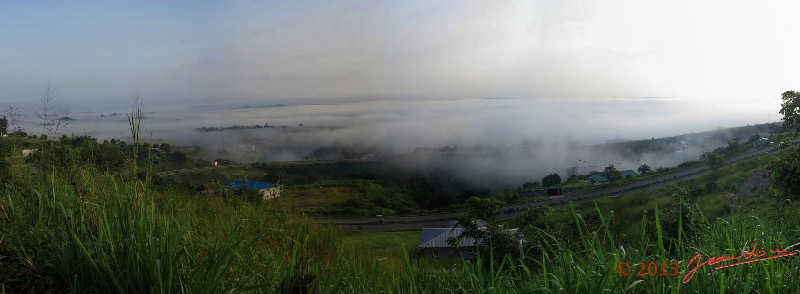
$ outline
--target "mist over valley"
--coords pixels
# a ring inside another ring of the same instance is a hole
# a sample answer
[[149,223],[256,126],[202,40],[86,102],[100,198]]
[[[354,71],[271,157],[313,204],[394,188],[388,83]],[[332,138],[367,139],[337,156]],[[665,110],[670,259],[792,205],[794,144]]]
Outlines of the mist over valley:
[[[691,160],[740,136],[748,137],[753,134],[703,133],[723,128],[764,123],[772,116],[769,108],[710,107],[703,103],[681,98],[607,98],[539,99],[393,99],[307,103],[256,102],[196,105],[173,105],[147,101],[144,97],[143,137],[155,143],[165,142],[191,151],[194,156],[208,160],[224,159],[239,163],[298,161],[378,160],[424,174],[443,173],[462,179],[478,187],[497,189],[515,188],[521,183],[538,180],[546,174],[557,173],[566,178],[570,173],[587,174],[611,164],[622,170],[635,169],[643,163],[653,167],[669,167]],[[127,116],[130,106],[90,111],[76,111],[66,130],[73,134],[90,134],[102,140],[115,138],[125,140],[130,138]],[[656,139],[673,136],[632,149],[625,146],[624,142]],[[765,136],[769,130],[763,127],[752,130]]]

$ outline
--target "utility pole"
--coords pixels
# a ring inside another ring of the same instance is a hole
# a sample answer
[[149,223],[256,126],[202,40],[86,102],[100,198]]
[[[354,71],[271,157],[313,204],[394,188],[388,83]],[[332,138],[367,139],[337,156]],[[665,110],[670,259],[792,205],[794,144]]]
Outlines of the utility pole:
[[234,162],[236,162],[238,157],[239,147],[239,141],[237,140],[235,144],[234,158]]
[[579,160],[581,159],[577,160],[582,163],[580,167],[579,173],[582,173],[584,168],[587,164],[587,162],[583,160]]
[[686,163],[686,157],[685,152],[686,146],[681,147],[683,148],[683,158],[684,158],[683,162]]

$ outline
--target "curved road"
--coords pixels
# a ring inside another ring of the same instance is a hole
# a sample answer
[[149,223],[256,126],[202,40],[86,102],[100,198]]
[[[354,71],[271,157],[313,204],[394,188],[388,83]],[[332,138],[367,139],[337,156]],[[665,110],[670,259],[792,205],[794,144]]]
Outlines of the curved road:
[[[558,197],[551,197],[550,199],[509,205],[505,207],[506,213],[499,215],[498,219],[510,218],[525,211],[529,207],[544,205],[557,206],[599,197],[613,196],[618,197],[630,193],[662,187],[697,175],[710,169],[706,165],[677,171],[672,173],[614,187],[591,191],[571,193]],[[461,212],[452,212],[448,213],[435,213],[431,214],[375,217],[329,218],[314,218],[313,220],[322,223],[330,223],[347,227],[358,228],[366,230],[405,230],[429,227],[447,227],[448,221],[457,219]],[[738,161],[775,150],[777,146],[771,147],[759,147],[753,148],[746,153],[730,159],[726,160],[726,164]]]

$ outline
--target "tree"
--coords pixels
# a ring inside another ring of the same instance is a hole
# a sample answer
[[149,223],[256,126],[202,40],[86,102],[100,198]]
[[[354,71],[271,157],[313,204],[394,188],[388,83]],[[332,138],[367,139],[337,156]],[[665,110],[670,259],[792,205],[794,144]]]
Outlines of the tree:
[[739,139],[734,139],[730,141],[729,140],[726,150],[727,154],[732,155],[738,153],[740,148],[740,144]]
[[39,99],[35,105],[35,110],[34,114],[41,120],[42,130],[43,135],[46,132],[58,134],[59,128],[63,127],[67,124],[64,120],[70,113],[69,109],[61,105],[60,101],[56,99],[57,97],[56,87],[49,82],[48,83]]
[[11,142],[5,138],[0,138],[0,185],[9,182],[12,178],[8,160],[5,158],[11,155],[12,147]]
[[800,179],[800,149],[796,149],[784,157],[779,157],[770,164],[770,171],[772,179],[772,189],[777,194],[783,198],[795,199],[800,198],[800,182],[796,179]]
[[795,137],[798,133],[798,127],[800,127],[800,92],[792,91],[787,91],[782,93],[782,97],[783,103],[782,103],[780,112],[783,116],[782,120],[785,128],[795,131]]
[[456,238],[451,238],[447,241],[451,246],[455,246],[464,238],[472,238],[475,242],[480,252],[488,256],[489,251],[492,251],[497,261],[501,261],[508,254],[513,254],[518,252],[517,247],[519,236],[515,234],[505,231],[501,225],[495,220],[496,216],[502,213],[504,205],[503,202],[492,198],[484,198],[472,197],[466,201],[467,210],[458,218],[458,224],[463,230],[461,234]]
[[642,164],[637,170],[639,173],[639,174],[644,175],[651,171],[652,170],[650,166],[646,164]]
[[1,138],[0,139],[0,160],[4,159],[6,157],[11,155],[12,149],[13,148],[12,144],[9,140]]
[[162,143],[160,147],[161,150],[167,153],[171,152],[172,151],[171,147],[172,146],[167,143]]
[[604,175],[610,180],[608,181],[614,182],[617,180],[621,179],[621,174],[619,170],[617,170],[613,164],[610,164],[604,168]]
[[515,203],[520,202],[521,198],[519,194],[515,192],[504,191],[502,192],[498,192],[493,195],[493,198],[500,200],[506,203]]
[[547,175],[543,177],[541,182],[543,187],[548,187],[557,185],[561,183],[561,179],[559,175],[555,173]]
[[706,162],[706,164],[714,170],[718,170],[724,163],[724,158],[719,154],[715,152],[705,152],[701,157],[702,160]]
[[3,135],[8,133],[8,120],[4,115],[1,119],[0,117],[0,135]]
[[8,119],[8,126],[9,128],[8,132],[16,132],[21,131],[21,123],[20,118],[22,114],[19,107],[12,103],[8,103],[2,110],[2,115]]
[[[796,148],[788,154],[777,158],[771,163],[770,170],[772,178],[772,190],[776,192],[780,197],[795,199],[800,198],[800,181],[796,181],[800,176],[800,149]],[[783,103],[780,112],[783,116],[782,118],[784,127],[793,131],[796,137],[800,131],[800,92],[792,91],[787,91],[782,94]]]
[[526,209],[525,213],[515,218],[515,223],[520,227],[525,227],[529,225],[533,227],[537,227],[543,229],[545,229],[549,227],[545,220],[556,211],[550,206],[546,205],[539,205],[541,206],[530,207]]
[[124,167],[124,163],[126,159],[124,154],[121,149],[121,146],[117,144],[102,144],[98,146],[94,156],[97,167],[103,170],[116,171],[120,171]]
[[[183,164],[187,162],[188,158],[185,154],[179,151],[174,151],[176,152],[170,152],[168,156],[170,160],[174,162],[179,164]],[[222,163],[223,162],[219,163],[222,164]]]
[[523,190],[524,189],[531,189],[538,188],[540,184],[538,183],[540,182],[527,182],[522,185]]
[[667,188],[673,190],[673,200],[667,208],[661,219],[661,226],[665,235],[670,240],[678,240],[679,234],[683,236],[682,238],[691,238],[695,237],[701,232],[704,222],[704,217],[701,210],[697,206],[689,197],[687,191],[673,185]]

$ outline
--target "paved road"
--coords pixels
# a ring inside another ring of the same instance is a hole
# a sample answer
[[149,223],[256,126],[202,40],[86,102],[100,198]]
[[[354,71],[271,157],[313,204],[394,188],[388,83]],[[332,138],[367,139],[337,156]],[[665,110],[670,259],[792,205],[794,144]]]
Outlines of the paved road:
[[[505,213],[499,216],[498,219],[510,218],[525,211],[529,207],[544,205],[556,206],[601,197],[613,196],[618,197],[630,193],[662,187],[671,184],[693,177],[710,169],[706,166],[700,166],[681,170],[671,173],[623,185],[599,190],[566,194],[562,196],[545,200],[510,205],[506,206]],[[452,212],[448,213],[440,213],[417,215],[374,217],[330,218],[316,218],[312,220],[323,223],[330,223],[355,228],[360,228],[366,230],[405,230],[429,227],[446,227],[449,220],[455,220],[462,212]],[[726,164],[738,161],[778,149],[778,146],[768,147],[754,148],[742,155],[726,160]]]

